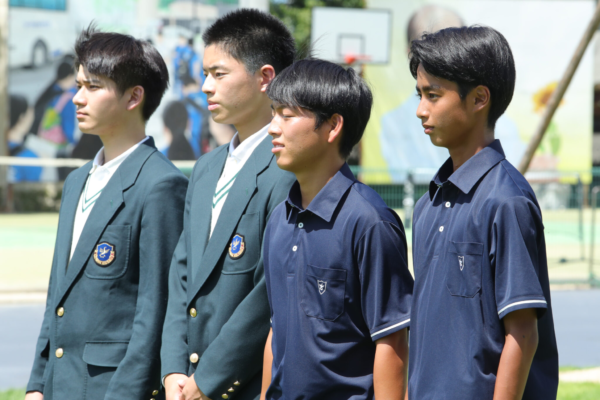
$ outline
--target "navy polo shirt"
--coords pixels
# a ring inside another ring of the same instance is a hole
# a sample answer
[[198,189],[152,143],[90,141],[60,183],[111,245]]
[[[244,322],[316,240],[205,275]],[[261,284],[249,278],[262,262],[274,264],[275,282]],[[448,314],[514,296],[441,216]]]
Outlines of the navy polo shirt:
[[356,181],[346,163],[317,195],[306,209],[302,209],[300,188],[297,181],[292,187],[287,200],[275,208],[266,228],[263,251],[266,283],[271,310],[273,363],[272,368],[272,382],[267,393],[267,399],[304,399],[353,400],[373,398],[373,370],[376,340],[409,326],[413,279],[407,267],[406,239],[400,219],[371,188]]
[[414,210],[413,247],[415,280],[410,339],[409,398],[421,400],[492,399],[501,354],[505,342],[504,317],[515,310],[537,308],[539,342],[529,375],[523,399],[555,399],[558,385],[558,357],[552,316],[544,234],[541,212],[534,193],[527,181],[506,159],[499,141],[495,140],[453,172],[452,160],[448,159],[431,182],[428,192],[418,202]]

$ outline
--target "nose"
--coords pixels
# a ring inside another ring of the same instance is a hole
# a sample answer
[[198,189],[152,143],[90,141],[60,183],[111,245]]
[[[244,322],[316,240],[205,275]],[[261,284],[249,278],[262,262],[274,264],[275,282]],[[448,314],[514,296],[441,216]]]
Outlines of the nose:
[[84,97],[83,92],[84,87],[82,86],[77,92],[73,98],[72,100],[75,105],[78,106],[82,107],[86,105],[85,95]]
[[423,121],[427,120],[427,119],[429,115],[429,111],[426,104],[425,98],[421,98],[419,105],[416,112],[416,116]]
[[214,94],[214,79],[211,74],[208,74],[205,78],[204,82],[202,86],[202,92],[206,94]]
[[274,138],[276,138],[280,136],[282,132],[279,124],[280,120],[278,116],[276,115],[275,115],[272,120],[269,126],[268,133],[270,135]]

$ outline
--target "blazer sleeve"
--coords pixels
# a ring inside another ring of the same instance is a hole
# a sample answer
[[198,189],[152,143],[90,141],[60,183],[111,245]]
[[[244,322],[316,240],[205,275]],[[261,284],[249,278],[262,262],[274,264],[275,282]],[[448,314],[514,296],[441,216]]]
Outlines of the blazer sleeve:
[[52,307],[53,302],[52,297],[55,268],[57,256],[55,251],[53,259],[52,266],[47,295],[46,306],[42,325],[35,350],[33,365],[29,381],[26,388],[26,392],[33,392],[35,391],[43,393],[45,384],[44,375],[47,364],[49,360],[49,351],[50,345],[49,328],[51,320],[54,316],[54,311]]
[[[194,374],[195,381],[202,392],[211,399],[220,398],[236,382],[240,382],[240,389],[262,370],[264,346],[270,329],[270,309],[268,301],[264,273],[263,258],[261,254],[254,276],[254,287],[246,297],[238,306],[232,315],[222,328],[218,335],[205,351],[199,361],[198,366]],[[292,174],[284,173],[275,184],[267,203],[267,222],[274,208],[285,199],[295,178]]]
[[188,374],[189,367],[187,334],[188,330],[186,313],[187,307],[187,262],[188,258],[187,251],[187,244],[190,237],[189,227],[190,223],[189,219],[194,185],[196,168],[195,166],[186,196],[183,223],[183,230],[171,261],[168,282],[168,304],[162,333],[161,362],[161,377],[174,373]]
[[[35,350],[33,365],[29,381],[26,388],[26,392],[39,392],[43,393],[45,384],[44,376],[47,364],[49,362],[50,334],[49,330],[51,322],[54,317],[53,302],[53,295],[55,278],[58,253],[55,251],[53,256],[51,271],[49,282],[45,311],[42,325]],[[63,189],[63,198],[68,189],[69,183],[69,178],[66,179]],[[55,245],[55,250],[57,246],[59,237],[57,233]],[[62,206],[65,202],[61,202],[61,208],[59,214],[59,219],[62,212]]]
[[162,327],[167,306],[167,280],[170,261],[182,230],[184,204],[187,179],[181,174],[170,174],[152,187],[145,200],[142,213],[139,240],[139,281],[138,294],[131,338],[124,358],[119,365],[109,384],[105,399],[149,399],[152,392],[160,388],[160,363],[158,356],[160,351]]

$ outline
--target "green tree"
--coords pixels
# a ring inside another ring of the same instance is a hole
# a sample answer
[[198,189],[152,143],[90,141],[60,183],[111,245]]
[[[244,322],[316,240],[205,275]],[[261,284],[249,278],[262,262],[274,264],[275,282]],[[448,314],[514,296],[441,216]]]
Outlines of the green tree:
[[270,13],[283,21],[293,34],[298,49],[308,49],[310,45],[311,22],[312,10],[313,7],[334,7],[357,8],[365,8],[366,4],[366,0],[289,0],[285,2],[271,0],[270,5]]

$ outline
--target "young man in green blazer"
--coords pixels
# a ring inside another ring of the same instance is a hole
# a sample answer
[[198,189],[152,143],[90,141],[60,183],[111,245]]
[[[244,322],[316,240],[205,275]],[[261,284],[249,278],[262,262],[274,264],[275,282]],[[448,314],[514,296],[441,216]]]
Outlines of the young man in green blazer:
[[93,160],[69,175],[64,186],[45,314],[38,341],[26,399],[136,399],[165,398],[160,388],[160,364],[159,357],[162,325],[166,311],[168,266],[182,229],[182,218],[187,180],[176,167],[157,150],[151,137],[146,136],[145,123],[158,106],[168,84],[168,73],[164,61],[150,43],[119,34],[98,32],[89,27],[79,38],[75,47],[78,91],[74,98],[80,131],[100,136],[104,146]]
[[282,23],[270,15],[251,9],[243,9],[228,14],[215,22],[203,35],[205,46],[203,66],[206,77],[202,90],[207,94],[209,109],[215,122],[235,125],[237,132],[231,142],[202,157],[194,167],[187,194],[184,217],[184,229],[173,257],[169,280],[169,303],[164,326],[161,354],[164,383],[168,399],[257,399],[261,393],[262,355],[269,328],[269,309],[261,253],[264,228],[272,210],[284,200],[295,178],[278,168],[272,150],[273,146],[267,131],[272,117],[271,102],[266,94],[267,87],[275,75],[293,62],[295,55],[294,42],[289,32]]

